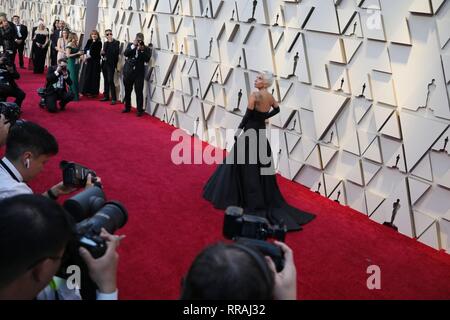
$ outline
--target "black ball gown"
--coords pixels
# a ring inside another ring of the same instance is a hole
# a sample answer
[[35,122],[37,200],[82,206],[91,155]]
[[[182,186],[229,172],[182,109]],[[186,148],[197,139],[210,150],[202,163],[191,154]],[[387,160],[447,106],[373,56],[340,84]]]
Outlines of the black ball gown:
[[[304,212],[287,204],[282,195],[277,184],[270,145],[266,137],[266,127],[265,120],[279,113],[279,108],[275,108],[270,112],[262,112],[248,109],[239,127],[245,132],[239,137],[223,164],[219,165],[204,187],[203,197],[213,204],[215,208],[224,210],[229,206],[238,206],[243,208],[245,214],[257,215],[268,219],[270,223],[278,225],[286,225],[288,231],[294,231],[301,230],[301,226],[306,224],[315,218],[315,215]],[[266,145],[266,153],[270,163],[265,163],[260,155],[260,146]],[[247,138],[250,129],[256,131],[257,143]],[[236,162],[237,156],[241,151],[245,149],[245,161]],[[272,173],[267,175],[267,170]],[[258,156],[251,154],[256,152]]]

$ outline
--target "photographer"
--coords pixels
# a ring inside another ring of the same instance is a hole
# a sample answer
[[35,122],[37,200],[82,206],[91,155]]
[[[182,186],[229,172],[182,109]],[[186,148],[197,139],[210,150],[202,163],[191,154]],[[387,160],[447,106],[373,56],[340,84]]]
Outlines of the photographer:
[[149,62],[151,58],[151,51],[149,47],[145,46],[144,41],[144,36],[142,33],[138,33],[133,43],[130,43],[124,53],[126,60],[123,71],[123,79],[125,90],[125,107],[122,113],[129,113],[131,110],[131,94],[134,86],[136,96],[137,110],[137,116],[139,117],[144,114],[143,102],[144,103],[143,93],[145,73],[145,63]]
[[15,80],[20,78],[20,75],[17,71],[15,66],[7,56],[0,56],[0,99],[6,101],[7,97],[13,97],[16,99],[15,102],[21,108],[22,103],[26,96],[25,92],[20,89]]
[[284,253],[285,264],[283,270],[277,273],[273,262],[271,258],[263,256],[260,252],[249,247],[234,243],[230,244],[219,243],[208,247],[196,257],[183,282],[181,299],[188,300],[295,300],[297,296],[297,286],[296,271],[292,250],[285,244],[281,242],[274,242]]
[[7,137],[10,127],[15,124],[18,119],[19,121],[20,113],[21,113],[20,108],[17,104],[6,102],[0,102],[0,148],[4,146],[6,142]]
[[[15,25],[7,20],[7,14],[2,12],[0,15],[0,45],[3,46],[3,51],[8,54],[11,59],[15,56],[17,49],[15,40],[17,39],[17,31]],[[12,61],[12,65],[16,62]]]
[[0,114],[0,149],[6,143],[6,139],[9,131],[10,125],[10,124],[7,120],[3,114]]
[[[33,192],[26,183],[32,180],[42,171],[45,164],[50,158],[58,153],[58,145],[54,137],[45,129],[34,123],[23,121],[11,127],[7,139],[5,156],[0,162],[0,199],[8,198],[20,194],[32,194]],[[61,195],[68,194],[76,190],[73,188],[67,187],[61,182],[42,194],[52,199],[56,199]],[[85,188],[93,186],[92,179],[90,176]],[[102,181],[97,177],[97,182]]]
[[[0,202],[0,229],[8,232],[0,232],[0,300],[29,300],[37,298],[39,300],[72,300],[81,298],[76,290],[70,290],[63,279],[54,277],[60,268],[67,245],[72,238],[74,225],[71,216],[57,203],[41,196],[33,195],[19,195]],[[117,292],[116,280],[118,257],[116,249],[119,244],[121,237],[113,236],[103,230],[102,237],[107,243],[107,251],[100,259],[94,259],[84,250],[80,250],[80,254],[87,264],[90,277],[98,285],[97,300],[117,300]]]
[[72,81],[70,78],[70,73],[67,68],[67,58],[62,58],[58,60],[58,65],[49,67],[47,77],[45,97],[46,105],[49,112],[53,113],[57,111],[57,107],[56,104],[59,99],[60,110],[63,111],[68,103],[74,99],[74,94],[68,90],[68,86],[72,85]]

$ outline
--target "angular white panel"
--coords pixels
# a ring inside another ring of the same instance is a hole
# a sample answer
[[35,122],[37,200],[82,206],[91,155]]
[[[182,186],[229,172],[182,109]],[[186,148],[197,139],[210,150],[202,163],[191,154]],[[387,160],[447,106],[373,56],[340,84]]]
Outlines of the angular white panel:
[[[316,182],[312,184],[311,191],[319,194],[323,196],[326,196],[325,189],[325,183],[323,178],[323,174],[320,174],[319,178]],[[307,185],[309,184],[305,183],[303,184]],[[302,171],[306,171],[308,170],[304,170]],[[301,177],[302,176],[298,177],[301,178]]]
[[447,129],[448,125],[443,123],[415,116],[406,112],[401,112],[400,116],[400,120],[402,128],[405,150],[406,161],[408,170],[414,169],[414,167],[423,156],[432,146],[442,133]]
[[322,169],[321,161],[320,157],[319,150],[318,146],[316,146],[311,153],[306,159],[305,163],[318,169]]
[[[434,112],[434,116],[450,119],[450,111],[448,97],[446,91],[445,81],[440,56],[440,46],[437,41],[437,31],[433,20],[420,15],[413,15],[409,18],[409,22],[412,39],[412,47],[392,44],[389,49],[398,105],[411,110],[415,111],[420,107],[426,107]],[[427,68],[418,68],[417,65],[426,64]]]
[[355,165],[353,169],[346,175],[346,179],[358,185],[362,186],[364,185],[362,173],[361,163],[360,162]]
[[421,0],[413,0],[413,1],[410,7],[410,12],[428,14],[432,14],[432,9],[430,5],[430,1],[426,0],[427,1]]
[[420,238],[423,233],[433,224],[436,222],[436,219],[428,215],[418,211],[413,211],[414,215],[415,228],[416,238]]
[[417,240],[425,244],[438,250],[440,249],[439,242],[437,226],[436,222]]
[[380,166],[370,162],[371,161],[364,160],[363,159],[361,163],[364,179],[365,185],[369,185],[372,180],[380,170],[381,168]]
[[331,200],[332,200],[341,205],[346,206],[347,204],[345,187],[343,182],[341,182],[332,193],[328,198]]
[[377,104],[376,104],[372,109],[374,113],[377,130],[380,131],[389,119],[390,118],[394,111],[392,108],[385,107],[381,105]]
[[[383,204],[377,211],[380,211],[380,213],[384,214],[385,222],[391,222],[393,218],[393,224],[397,227],[399,232],[410,237],[414,236],[413,235],[412,220],[408,198],[407,186],[406,185],[406,180],[402,179],[393,192],[389,196]],[[394,204],[400,199],[400,204],[397,210],[394,208]]]
[[347,97],[340,96],[326,92],[318,90],[314,90],[311,94],[314,111],[314,117],[317,136],[320,140],[326,131],[345,106],[346,106],[348,99]]
[[377,137],[367,149],[365,153],[363,154],[364,158],[380,163],[382,163],[382,160],[380,148],[380,143],[378,138]]
[[420,197],[422,197],[425,193],[431,186],[431,185],[412,178],[408,178],[409,188],[410,192],[411,202],[413,205],[418,201]]
[[335,155],[336,155],[337,151],[336,149],[330,148],[323,145],[320,145],[320,150],[322,162],[324,169],[326,169],[326,168]]
[[367,214],[367,210],[365,198],[364,189],[350,182],[346,181],[345,182],[345,188],[346,192],[347,204],[352,208],[362,213]]
[[338,179],[333,176],[329,175],[325,173],[324,176],[324,180],[326,188],[326,193],[328,198],[343,180]]
[[345,50],[346,58],[347,63],[350,63],[358,49],[359,49],[363,42],[361,40],[352,38],[344,38],[343,41],[344,46]]
[[[306,26],[307,30],[323,32],[328,33],[340,34],[338,19],[336,13],[335,5],[333,0],[322,0],[318,1],[315,1],[315,9],[313,12],[311,17]],[[327,19],[322,18],[327,16]]]
[[393,1],[385,0],[380,0],[381,7],[382,11],[383,20],[383,24],[385,27],[385,33],[388,41],[409,45],[411,44],[411,39],[408,26],[407,17],[409,17],[409,11],[411,3],[411,0],[397,0]]
[[285,132],[286,139],[287,143],[288,151],[290,153],[292,152],[294,148],[300,140],[301,137],[299,135],[290,133],[291,132]]
[[431,163],[429,155],[426,155],[413,170],[411,173],[415,176],[429,181],[433,181],[433,176],[432,172]]
[[366,198],[367,210],[368,214],[371,215],[380,207],[385,200],[385,198],[380,195],[373,193],[369,191],[366,191],[365,194]]
[[385,135],[398,139],[401,139],[401,136],[400,125],[397,113],[394,112],[384,126],[380,132]]

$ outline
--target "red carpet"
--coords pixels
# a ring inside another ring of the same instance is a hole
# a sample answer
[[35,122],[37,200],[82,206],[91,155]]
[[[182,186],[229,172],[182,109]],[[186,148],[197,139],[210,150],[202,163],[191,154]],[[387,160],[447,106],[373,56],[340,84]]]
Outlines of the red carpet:
[[[37,88],[43,84],[44,78],[23,70],[20,83],[27,93],[23,116],[44,126],[56,136],[60,145],[60,153],[47,164],[45,171],[31,186],[37,192],[42,192],[62,179],[57,165],[61,159],[76,161],[91,167],[102,177],[108,198],[122,201],[128,209],[130,217],[127,226],[120,231],[127,236],[120,248],[120,264],[119,277],[120,299],[175,299],[179,296],[180,280],[197,253],[208,244],[222,239],[221,234],[223,214],[201,198],[202,186],[216,167],[205,165],[177,166],[171,163],[170,155],[175,142],[169,141],[174,128],[150,116],[137,118],[134,113],[124,115],[120,113],[122,105],[112,106],[92,100],[84,100],[69,104],[65,113],[49,114],[38,107]],[[450,256],[436,251],[369,220],[364,215],[325,199],[294,183],[279,178],[280,187],[287,200],[294,206],[317,214],[317,218],[300,232],[288,235],[287,242],[294,250],[298,272],[299,299],[446,299],[450,297]],[[369,265],[381,266],[381,290],[369,291],[365,283],[368,277],[366,270]]]

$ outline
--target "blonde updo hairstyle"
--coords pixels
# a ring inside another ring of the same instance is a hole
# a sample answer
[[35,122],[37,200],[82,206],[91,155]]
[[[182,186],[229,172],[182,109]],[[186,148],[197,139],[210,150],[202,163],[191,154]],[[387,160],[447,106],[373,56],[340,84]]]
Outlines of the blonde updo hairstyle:
[[267,71],[264,71],[260,73],[265,82],[267,88],[271,87],[272,86],[274,82],[274,78],[273,74]]

